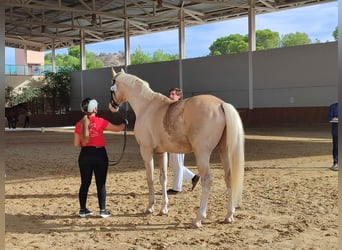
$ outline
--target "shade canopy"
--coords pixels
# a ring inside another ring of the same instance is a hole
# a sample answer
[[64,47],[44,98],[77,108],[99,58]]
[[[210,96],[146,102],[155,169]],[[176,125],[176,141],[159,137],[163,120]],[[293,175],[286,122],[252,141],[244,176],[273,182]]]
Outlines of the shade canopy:
[[[56,48],[64,48],[79,45],[82,40],[87,44],[112,40],[130,36],[134,36],[169,30],[178,28],[181,22],[186,27],[248,16],[249,2],[245,0],[199,0],[195,1],[153,0],[33,0],[24,1],[5,0],[5,43],[6,47],[21,48],[37,51],[44,51]],[[332,2],[325,0],[254,0],[255,13],[259,14],[294,8],[326,2]]]

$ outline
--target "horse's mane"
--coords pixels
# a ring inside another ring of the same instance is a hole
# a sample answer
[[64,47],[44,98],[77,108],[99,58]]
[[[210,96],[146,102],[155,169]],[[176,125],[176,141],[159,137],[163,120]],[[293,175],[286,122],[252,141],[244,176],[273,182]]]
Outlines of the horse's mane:
[[149,83],[146,81],[145,81],[134,75],[125,73],[121,76],[124,82],[128,84],[133,88],[136,88],[138,85],[140,88],[140,94],[145,98],[151,100],[157,98],[163,100],[165,99],[168,100],[170,99],[159,93],[153,91],[150,87]]

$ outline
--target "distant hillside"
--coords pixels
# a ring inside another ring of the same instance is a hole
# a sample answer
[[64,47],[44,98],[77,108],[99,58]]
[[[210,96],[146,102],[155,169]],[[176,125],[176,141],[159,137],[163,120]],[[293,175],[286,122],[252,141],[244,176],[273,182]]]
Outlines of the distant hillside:
[[104,64],[105,67],[117,66],[121,66],[125,64],[125,59],[123,53],[101,53],[95,57],[97,58],[95,59],[101,60]]

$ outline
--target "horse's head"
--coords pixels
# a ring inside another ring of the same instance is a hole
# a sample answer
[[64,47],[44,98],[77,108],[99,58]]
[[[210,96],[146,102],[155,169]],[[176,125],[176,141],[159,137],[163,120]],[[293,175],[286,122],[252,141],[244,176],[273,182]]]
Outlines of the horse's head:
[[111,100],[109,105],[109,109],[113,112],[117,112],[121,103],[128,101],[132,105],[133,105],[132,101],[138,103],[137,99],[140,95],[144,98],[152,98],[154,92],[150,88],[148,83],[134,75],[126,73],[122,68],[121,72],[117,73],[112,69],[113,76],[112,81],[112,86],[110,87],[111,95]]
[[122,72],[116,73],[113,67],[112,69],[113,76],[112,80],[112,84],[110,88],[111,96],[111,100],[109,105],[109,109],[113,112],[117,112],[121,103],[126,101],[126,98],[124,94],[120,89],[119,77],[121,74],[125,74],[124,70],[122,68],[121,71]]

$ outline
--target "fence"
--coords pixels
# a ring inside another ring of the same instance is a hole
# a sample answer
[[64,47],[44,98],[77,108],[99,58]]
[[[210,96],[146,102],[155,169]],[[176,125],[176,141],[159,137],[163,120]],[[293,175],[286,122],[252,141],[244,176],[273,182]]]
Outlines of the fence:
[[[6,64],[5,67],[5,74],[8,75],[43,75],[45,71],[46,72],[52,72],[52,65],[42,65],[44,66],[38,65],[10,65]],[[59,68],[60,67],[56,67],[57,72]]]

